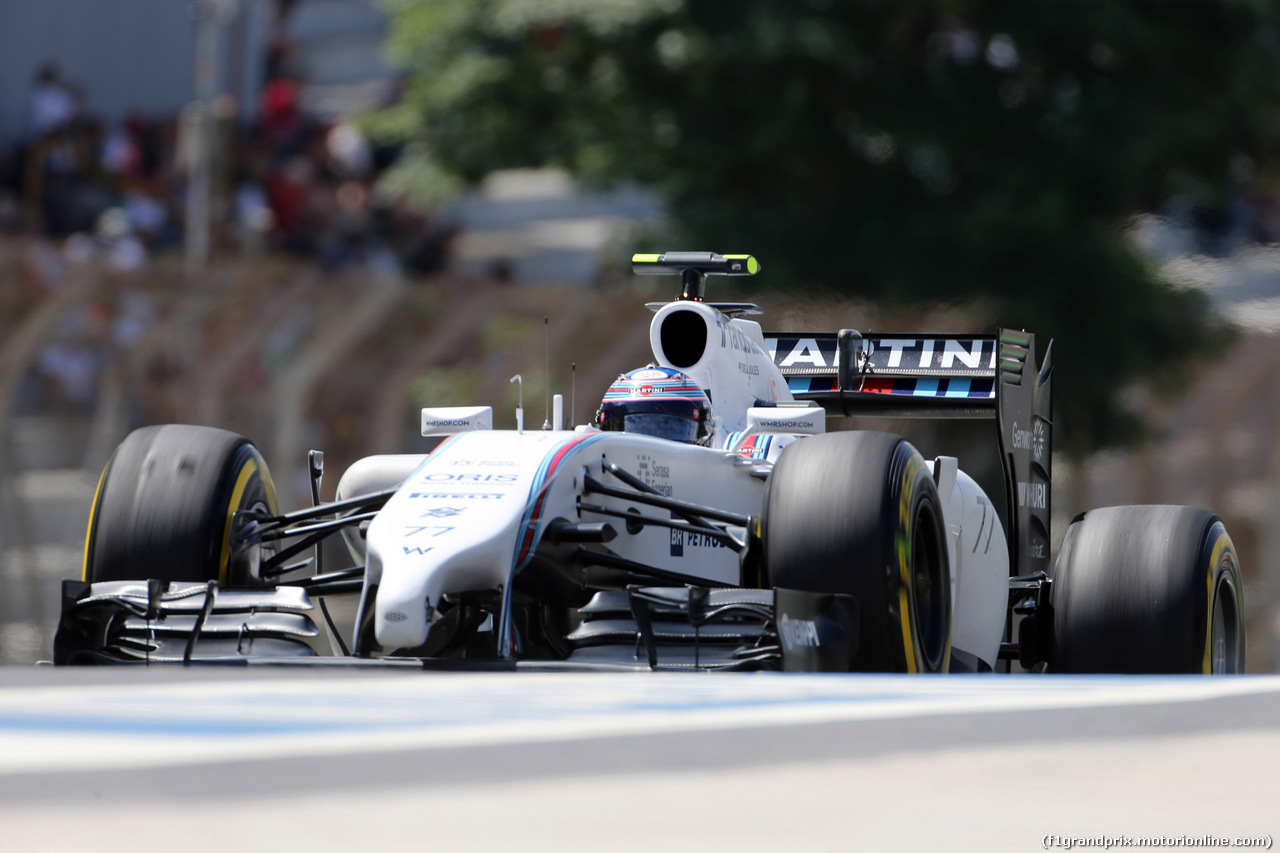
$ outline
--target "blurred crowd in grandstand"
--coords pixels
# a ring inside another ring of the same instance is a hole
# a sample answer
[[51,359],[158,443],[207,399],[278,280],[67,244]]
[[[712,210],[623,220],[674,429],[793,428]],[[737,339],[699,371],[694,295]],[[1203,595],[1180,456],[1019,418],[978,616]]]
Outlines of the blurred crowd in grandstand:
[[[315,260],[326,269],[339,270],[362,265],[414,275],[434,273],[444,265],[452,230],[395,200],[383,198],[374,189],[378,175],[395,159],[396,149],[371,144],[355,123],[341,118],[326,120],[306,113],[300,106],[298,79],[280,67],[263,88],[250,117],[239,115],[233,99],[223,96],[212,104],[215,127],[212,166],[211,207],[216,247],[251,252],[272,248]],[[180,115],[152,116],[135,113],[115,123],[99,118],[53,64],[46,64],[32,84],[29,109],[29,136],[19,145],[0,146],[0,231],[35,233],[58,239],[81,235],[71,245],[89,238],[120,272],[141,267],[150,254],[182,245],[184,200],[191,155],[191,124]]]
[[[67,309],[40,347],[13,403],[17,412],[69,410],[92,413],[98,404],[104,367],[154,327],[178,258],[184,245],[186,201],[192,168],[193,123],[186,114],[148,115],[136,112],[117,120],[103,118],[52,62],[37,72],[29,94],[27,134],[15,144],[0,143],[0,242],[0,338],[5,338],[63,289],[72,272],[90,262],[101,272],[91,294]],[[372,144],[352,120],[315,116],[302,108],[300,80],[290,71],[287,50],[274,48],[267,58],[268,77],[257,102],[243,109],[226,95],[214,100],[209,201],[214,256],[243,266],[268,256],[335,273],[399,275],[411,280],[442,270],[456,229],[377,191],[378,177],[397,157],[396,149]],[[134,416],[140,423],[180,416],[178,412],[158,411]]]

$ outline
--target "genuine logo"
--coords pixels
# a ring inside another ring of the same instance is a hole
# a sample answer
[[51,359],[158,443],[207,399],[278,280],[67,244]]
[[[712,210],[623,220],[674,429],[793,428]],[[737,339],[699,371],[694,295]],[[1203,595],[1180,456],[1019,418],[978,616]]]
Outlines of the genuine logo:
[[1044,453],[1046,442],[1046,432],[1043,422],[1037,420],[1032,429],[1021,429],[1017,422],[1013,423],[1011,429],[1011,441],[1013,449],[1031,450],[1034,461],[1041,462]]

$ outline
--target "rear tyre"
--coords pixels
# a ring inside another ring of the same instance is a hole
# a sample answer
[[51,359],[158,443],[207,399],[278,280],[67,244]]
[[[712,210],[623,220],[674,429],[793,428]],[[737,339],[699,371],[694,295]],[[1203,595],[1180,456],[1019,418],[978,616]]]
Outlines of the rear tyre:
[[1091,510],[1072,523],[1065,536],[1055,569],[1051,598],[1054,612],[1050,662],[1052,671],[1070,673],[1231,673],[1244,671],[1245,651],[1243,588],[1236,551],[1220,519],[1204,510],[1175,506],[1126,506]]
[[156,579],[179,582],[218,581],[221,586],[251,584],[244,567],[233,566],[230,557],[230,528],[235,511],[254,508],[278,515],[278,501],[267,466],[255,446],[244,437],[228,431],[201,426],[165,425],[135,430],[121,443],[102,473],[88,523],[83,576],[87,582]]
[[897,435],[857,430],[805,438],[787,447],[769,478],[762,521],[766,573],[771,586],[813,592],[852,594],[858,601],[859,633],[854,668],[861,671],[941,672],[949,667],[951,627],[951,586],[940,499],[928,466],[915,448]]

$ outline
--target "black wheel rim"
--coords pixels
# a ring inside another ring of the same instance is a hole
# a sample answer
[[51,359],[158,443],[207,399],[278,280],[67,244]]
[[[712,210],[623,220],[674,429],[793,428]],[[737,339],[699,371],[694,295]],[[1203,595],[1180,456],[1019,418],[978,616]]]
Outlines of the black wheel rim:
[[1234,588],[1225,572],[1219,579],[1215,590],[1209,641],[1210,669],[1211,674],[1231,674],[1240,672],[1240,638],[1239,623]]
[[917,641],[921,646],[920,655],[925,671],[936,671],[941,668],[946,649],[949,602],[949,582],[942,542],[937,535],[939,526],[932,502],[923,501],[918,510],[912,544],[912,575],[913,581],[910,599],[911,613]]

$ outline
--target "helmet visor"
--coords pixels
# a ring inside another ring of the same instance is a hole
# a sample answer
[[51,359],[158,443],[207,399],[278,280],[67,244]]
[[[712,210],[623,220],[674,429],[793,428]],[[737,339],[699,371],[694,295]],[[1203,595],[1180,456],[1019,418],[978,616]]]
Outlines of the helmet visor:
[[624,415],[624,428],[626,432],[646,435],[688,443],[693,443],[697,441],[699,426],[698,422],[692,419],[658,412],[640,412]]

